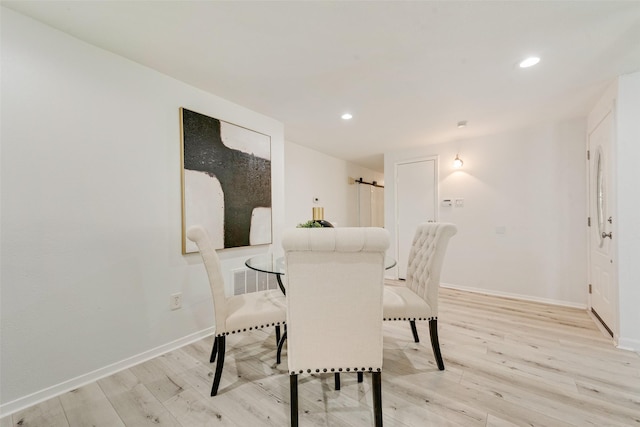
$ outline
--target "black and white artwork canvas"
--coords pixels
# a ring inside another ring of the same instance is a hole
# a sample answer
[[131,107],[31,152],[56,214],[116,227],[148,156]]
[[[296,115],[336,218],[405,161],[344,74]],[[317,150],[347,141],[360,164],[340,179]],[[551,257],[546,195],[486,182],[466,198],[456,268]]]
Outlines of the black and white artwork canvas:
[[268,244],[272,243],[271,211],[271,141],[269,136],[183,108],[181,108],[182,169],[183,253],[197,252],[197,246],[186,238],[186,230],[192,225],[202,225],[208,232],[216,249]]

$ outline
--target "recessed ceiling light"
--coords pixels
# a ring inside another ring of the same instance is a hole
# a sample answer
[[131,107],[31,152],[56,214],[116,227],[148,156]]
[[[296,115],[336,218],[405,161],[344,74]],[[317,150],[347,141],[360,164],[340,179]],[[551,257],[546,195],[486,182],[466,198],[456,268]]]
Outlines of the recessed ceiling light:
[[528,57],[519,63],[520,68],[527,68],[535,65],[539,63],[541,58],[537,57]]
[[460,121],[457,123],[457,127],[459,128],[463,128],[467,126],[467,122],[466,120],[464,121]]
[[353,115],[349,113],[346,113],[342,114],[341,118],[344,120],[348,120],[352,119]]

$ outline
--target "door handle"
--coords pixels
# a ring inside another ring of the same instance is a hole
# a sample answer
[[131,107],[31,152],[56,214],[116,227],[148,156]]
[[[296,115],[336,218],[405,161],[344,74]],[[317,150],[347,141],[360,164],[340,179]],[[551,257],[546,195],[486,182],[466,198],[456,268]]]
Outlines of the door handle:
[[602,231],[601,236],[603,239],[608,237],[608,238],[612,239],[612,232],[607,233],[603,232]]

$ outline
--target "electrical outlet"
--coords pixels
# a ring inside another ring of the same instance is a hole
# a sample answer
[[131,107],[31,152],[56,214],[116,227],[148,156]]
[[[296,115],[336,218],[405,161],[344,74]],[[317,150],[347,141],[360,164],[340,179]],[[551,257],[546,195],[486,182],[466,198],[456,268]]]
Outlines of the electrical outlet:
[[182,306],[182,292],[177,292],[179,293],[175,293],[170,296],[170,309],[172,310],[176,310],[181,308]]

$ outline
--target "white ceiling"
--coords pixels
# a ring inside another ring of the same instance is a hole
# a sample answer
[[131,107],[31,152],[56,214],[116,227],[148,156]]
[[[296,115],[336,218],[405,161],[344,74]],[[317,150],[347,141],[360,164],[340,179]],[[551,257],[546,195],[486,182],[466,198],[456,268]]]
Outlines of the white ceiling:
[[[280,2],[218,1],[2,1],[2,4],[98,46],[278,120],[285,124],[285,139],[382,172],[382,152],[429,144],[461,140],[554,120],[584,116],[609,81],[619,75],[640,70],[640,1],[376,1],[284,1]],[[531,53],[543,58],[538,66],[520,70],[516,64]],[[339,118],[347,110],[355,116],[348,123]],[[457,129],[457,121],[468,120],[467,128]]]

